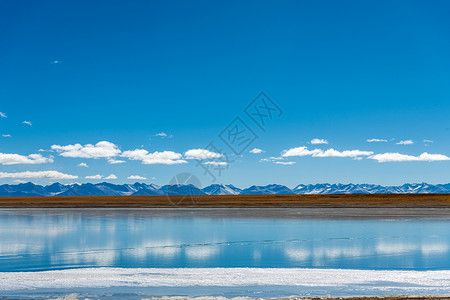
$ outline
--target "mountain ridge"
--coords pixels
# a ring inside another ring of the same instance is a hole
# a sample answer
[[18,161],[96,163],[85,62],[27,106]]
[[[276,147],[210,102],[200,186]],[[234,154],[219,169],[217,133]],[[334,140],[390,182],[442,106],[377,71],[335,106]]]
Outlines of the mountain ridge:
[[317,184],[300,184],[291,189],[283,185],[275,184],[271,184],[263,186],[258,186],[254,185],[244,189],[237,188],[233,185],[215,184],[210,185],[204,188],[199,188],[192,185],[165,185],[161,186],[154,184],[147,184],[137,182],[133,184],[115,184],[104,182],[94,184],[90,183],[78,184],[68,184],[54,183],[46,186],[38,185],[29,182],[13,185],[5,184],[0,186],[0,197],[27,197],[50,196],[114,196],[137,195],[250,195],[302,194],[416,194],[443,193],[450,193],[450,183],[445,184],[409,183],[398,186],[386,186],[371,184],[331,184],[327,183]]

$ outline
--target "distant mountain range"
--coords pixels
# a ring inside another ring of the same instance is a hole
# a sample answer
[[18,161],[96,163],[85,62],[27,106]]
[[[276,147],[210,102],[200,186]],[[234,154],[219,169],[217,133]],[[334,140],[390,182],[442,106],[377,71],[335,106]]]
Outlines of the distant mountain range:
[[361,194],[365,193],[369,194],[386,193],[450,193],[450,184],[439,184],[435,185],[424,183],[410,184],[406,184],[399,186],[386,186],[367,184],[301,184],[292,189],[282,185],[273,184],[264,186],[252,186],[245,189],[241,189],[231,185],[214,184],[201,189],[193,185],[168,185],[160,186],[153,184],[149,184],[139,183],[118,185],[104,182],[96,184],[87,183],[85,184],[75,184],[65,185],[58,183],[45,186],[37,185],[30,182],[14,185],[5,184],[0,186],[0,196],[20,197],[41,196],[107,196],[130,195],[221,195],[282,194]]

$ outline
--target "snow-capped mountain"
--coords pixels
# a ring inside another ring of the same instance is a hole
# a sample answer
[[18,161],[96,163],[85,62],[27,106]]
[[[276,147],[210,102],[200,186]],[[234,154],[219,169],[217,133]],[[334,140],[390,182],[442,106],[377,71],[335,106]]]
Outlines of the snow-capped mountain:
[[128,185],[131,191],[130,194],[133,195],[163,195],[163,191],[162,191],[160,186],[153,184],[145,185],[147,184],[140,183],[136,183],[132,185]]
[[[330,184],[327,183],[323,184],[319,184],[299,185],[292,190],[296,194],[347,194],[370,193],[385,193],[387,188],[379,185],[363,184]],[[400,193],[402,191],[393,189],[390,193]]]
[[232,185],[213,184],[209,186],[202,189],[202,190],[205,194],[212,195],[238,195],[240,194],[242,190]]
[[253,195],[260,194],[293,194],[293,191],[285,186],[281,185],[273,184],[265,186],[252,186],[246,189],[242,190],[241,194]]
[[74,184],[66,185],[58,183],[54,183],[46,186],[37,185],[30,182],[13,185],[0,185],[0,196],[19,197],[26,196],[30,197],[39,196],[111,196],[134,195],[260,195],[264,194],[268,195],[277,194],[350,194],[405,193],[450,193],[450,184],[438,184],[434,185],[425,183],[420,183],[406,184],[399,186],[385,186],[369,184],[309,184],[307,185],[301,184],[292,189],[283,185],[273,184],[262,186],[252,186],[245,189],[241,189],[232,185],[214,184],[201,189],[193,185],[169,185],[159,186],[155,184],[136,183],[119,185],[104,182],[96,184],[87,183],[85,184]]
[[202,190],[195,186],[191,184],[185,185],[178,184],[175,184],[171,185],[165,185],[161,187],[162,194],[167,195],[205,195],[205,194]]
[[435,185],[424,183],[405,184],[401,186],[385,186],[369,184],[330,184],[326,183],[324,184],[319,184],[299,185],[292,190],[296,194],[352,194],[365,193],[369,194],[388,193],[450,193],[450,184],[439,184]]

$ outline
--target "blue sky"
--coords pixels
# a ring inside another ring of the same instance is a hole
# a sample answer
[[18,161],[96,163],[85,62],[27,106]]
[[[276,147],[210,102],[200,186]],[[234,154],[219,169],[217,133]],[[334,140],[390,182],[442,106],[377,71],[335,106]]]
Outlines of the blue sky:
[[[278,183],[292,187],[302,183],[370,183],[392,185],[414,182],[450,183],[450,120],[450,19],[450,3],[446,1],[94,1],[5,1],[0,4],[0,153],[0,184],[30,181],[43,184],[54,182],[98,182],[129,183],[137,181],[165,184],[178,173],[187,172],[196,175],[204,186],[214,183],[230,183],[240,187]],[[237,116],[258,137],[236,155],[219,136]],[[262,130],[245,112],[246,106],[261,107],[259,100],[252,102],[263,90],[281,110],[266,118]],[[261,153],[250,153],[253,148],[261,149]],[[211,141],[218,151],[208,147]]]

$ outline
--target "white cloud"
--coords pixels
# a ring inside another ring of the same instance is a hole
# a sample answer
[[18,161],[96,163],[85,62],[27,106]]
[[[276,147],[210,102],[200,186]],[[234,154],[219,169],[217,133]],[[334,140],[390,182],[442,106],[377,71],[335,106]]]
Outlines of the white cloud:
[[149,152],[147,150],[143,149],[134,149],[136,150],[132,150],[124,151],[121,156],[124,157],[134,160],[144,160],[149,154]]
[[208,165],[221,166],[229,165],[228,164],[228,162],[219,162],[213,161],[209,161],[202,164]]
[[62,62],[58,60],[54,60],[50,62],[52,63],[50,64],[55,64],[53,65],[59,64]]
[[291,162],[276,161],[275,164],[288,165],[292,165],[296,163],[297,162],[289,161]]
[[5,165],[26,164],[37,164],[50,163],[54,162],[52,157],[46,158],[48,157],[44,157],[40,154],[31,154],[27,156],[22,155],[18,154],[14,154],[0,153],[0,164]]
[[76,179],[79,177],[77,176],[62,173],[57,171],[40,171],[34,172],[30,171],[26,171],[24,172],[16,172],[14,173],[0,172],[0,178],[29,178],[50,179]]
[[80,167],[86,167],[87,169],[88,165],[85,163],[83,162],[77,165]]
[[315,138],[311,140],[310,143],[313,144],[328,144],[328,141],[324,139],[319,139]]
[[375,139],[367,139],[366,141],[370,143],[375,142],[387,142],[387,140],[385,139],[379,139],[373,138]]
[[108,158],[116,156],[121,153],[117,145],[107,141],[101,141],[94,145],[90,144],[82,145],[78,143],[73,145],[59,146],[61,145],[52,145],[51,149],[56,151],[60,153],[59,155],[66,157],[79,158]]
[[22,123],[27,125],[32,126],[32,122],[30,121],[23,121]]
[[331,148],[321,153],[315,154],[312,155],[315,157],[348,157],[355,158],[361,156],[367,156],[373,154],[373,152],[371,151],[351,150],[345,150],[341,152],[333,149]]
[[124,151],[121,156],[128,158],[132,160],[141,160],[143,164],[164,164],[168,165],[186,163],[188,162],[182,159],[182,154],[171,151],[166,151],[158,152],[158,151],[151,153],[144,149],[134,149],[136,150]]
[[11,137],[11,135],[9,134],[2,134],[2,137],[9,138],[7,137]]
[[119,164],[127,162],[123,160],[118,160],[111,158],[107,160],[109,161],[108,162],[111,164]]
[[110,175],[104,178],[104,179],[108,180],[115,179],[119,178],[114,174],[110,174]]
[[284,157],[303,156],[322,157],[348,157],[353,158],[361,156],[368,156],[374,153],[371,151],[351,150],[339,151],[331,148],[327,150],[316,149],[310,150],[303,146],[302,147],[298,147],[283,151],[281,155]]
[[443,161],[450,160],[450,158],[445,155],[439,154],[430,154],[426,152],[425,152],[418,156],[415,156],[397,153],[387,153],[372,155],[367,158],[376,160],[381,163],[384,162],[393,162],[416,161],[425,161],[429,162],[434,161]]
[[250,153],[257,154],[264,152],[262,149],[257,148],[253,148],[253,149],[249,151]]
[[184,153],[186,159],[207,159],[218,158],[223,157],[223,155],[219,153],[217,153],[204,149],[193,149],[186,151],[185,154]]
[[426,139],[422,141],[425,143],[434,143],[434,141],[432,140],[428,140]]
[[321,153],[324,151],[320,149],[308,150],[307,147],[303,146],[302,147],[298,147],[292,148],[288,150],[284,150],[282,153],[283,158],[284,157],[299,156],[307,156],[315,154]]
[[98,179],[96,180],[101,179],[104,177],[101,175],[90,175],[92,176],[87,176],[84,178],[89,179]]
[[131,176],[127,177],[127,179],[136,180],[146,180],[147,178],[142,176],[136,175],[129,175]]
[[0,117],[3,118],[7,118],[6,114],[2,112],[0,112]]
[[396,143],[398,145],[409,145],[414,144],[414,141],[410,140],[403,140]]

